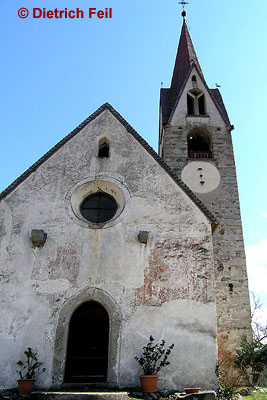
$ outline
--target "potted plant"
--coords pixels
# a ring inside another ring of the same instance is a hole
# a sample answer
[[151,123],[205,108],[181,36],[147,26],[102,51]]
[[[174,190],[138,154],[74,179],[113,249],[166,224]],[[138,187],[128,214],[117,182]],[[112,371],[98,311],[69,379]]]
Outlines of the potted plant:
[[156,391],[158,377],[157,373],[165,366],[170,365],[168,358],[170,354],[172,349],[174,348],[174,344],[172,344],[167,348],[165,350],[165,340],[163,340],[159,343],[154,343],[154,338],[150,335],[148,344],[143,347],[143,352],[140,357],[135,356],[135,358],[143,369],[144,375],[140,375],[141,388],[144,393],[152,393]]
[[24,352],[26,360],[24,362],[20,360],[16,364],[20,367],[17,371],[19,375],[20,379],[17,381],[18,383],[19,394],[26,395],[31,393],[34,387],[35,379],[38,375],[46,370],[44,367],[40,371],[40,367],[43,363],[39,362],[37,356],[37,352],[34,352],[29,346]]

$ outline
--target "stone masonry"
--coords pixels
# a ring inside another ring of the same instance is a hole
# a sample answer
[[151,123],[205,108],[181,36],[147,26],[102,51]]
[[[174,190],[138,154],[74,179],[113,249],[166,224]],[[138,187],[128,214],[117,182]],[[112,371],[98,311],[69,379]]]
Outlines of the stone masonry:
[[[218,189],[208,194],[196,194],[204,203],[218,218],[219,224],[213,235],[214,253],[214,262],[216,281],[216,298],[218,333],[228,334],[235,344],[241,334],[251,335],[250,312],[245,254],[244,250],[242,226],[239,204],[238,192],[233,151],[232,146],[231,133],[226,129],[217,131],[217,127],[207,126],[206,128],[212,136],[213,141],[214,159],[209,163],[214,163],[220,171],[221,183]],[[179,177],[183,168],[190,161],[187,157],[187,136],[193,125],[187,124],[181,130],[171,126],[164,128],[164,159]]]

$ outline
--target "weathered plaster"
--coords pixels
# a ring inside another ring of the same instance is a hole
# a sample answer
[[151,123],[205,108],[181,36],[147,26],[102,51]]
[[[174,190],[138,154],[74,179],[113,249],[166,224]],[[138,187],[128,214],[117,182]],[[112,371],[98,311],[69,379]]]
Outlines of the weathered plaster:
[[[1,371],[0,388],[16,386],[16,363],[21,357],[24,350],[29,346],[36,349],[47,371],[39,377],[37,384],[43,387],[57,386],[63,383],[68,326],[72,313],[84,301],[92,299],[101,303],[107,309],[111,322],[108,370],[108,382],[120,386],[138,385],[139,367],[133,358],[147,341],[150,334],[176,343],[176,349],[172,357],[171,369],[162,370],[160,387],[166,385],[174,389],[198,382],[212,382],[214,377],[216,354],[216,316],[214,290],[213,250],[210,222],[200,209],[143,147],[107,109],[84,128],[37,169],[0,203],[1,209],[0,219],[4,224],[0,237],[2,279],[1,283],[0,336],[2,345],[0,349]],[[99,182],[117,185],[122,200],[122,212],[112,222],[96,229],[86,222],[77,223],[77,215],[71,214],[72,196],[80,188],[83,197],[94,178]],[[104,136],[110,139],[110,158],[100,160],[97,155],[99,139]],[[42,230],[48,235],[44,246],[33,248],[30,237],[33,229]],[[139,231],[149,232],[147,244],[138,242]],[[184,359],[188,365],[186,373],[176,375],[183,367]],[[210,328],[203,331],[203,320]],[[199,370],[199,363],[204,366]]]

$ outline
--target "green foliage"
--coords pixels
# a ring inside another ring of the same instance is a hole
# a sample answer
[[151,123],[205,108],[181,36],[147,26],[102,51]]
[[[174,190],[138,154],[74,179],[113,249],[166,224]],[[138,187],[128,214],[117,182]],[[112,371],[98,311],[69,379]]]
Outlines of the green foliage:
[[234,390],[234,387],[228,386],[225,384],[221,382],[218,390],[217,391],[217,398],[220,400],[233,400],[237,398],[237,396]]
[[37,356],[37,352],[34,352],[29,346],[26,351],[24,351],[25,356],[26,358],[25,362],[21,361],[21,360],[16,363],[20,367],[17,371],[20,377],[20,379],[35,379],[36,376],[46,370],[47,369],[43,368],[40,370],[40,366],[44,363],[39,362]]
[[257,391],[253,391],[250,395],[243,397],[242,398],[242,399],[247,400],[267,400],[267,390],[266,392],[262,392],[258,390]]
[[128,396],[130,400],[141,400],[144,398],[142,397],[133,397],[131,394]]
[[262,387],[267,387],[267,368],[266,366],[261,374],[259,382],[259,386]]
[[240,343],[240,348],[236,352],[237,358],[235,362],[236,366],[246,373],[249,381],[252,385],[257,385],[262,373],[267,366],[267,346],[265,342],[260,339],[253,339],[250,343],[247,339],[246,336],[242,336]]
[[147,345],[143,347],[143,354],[139,357],[136,356],[135,358],[143,369],[144,375],[154,375],[158,372],[165,366],[170,365],[169,361],[167,361],[172,349],[174,348],[174,344],[170,345],[166,350],[164,347],[166,342],[163,340],[159,343],[154,343],[154,338],[150,335],[149,340]]

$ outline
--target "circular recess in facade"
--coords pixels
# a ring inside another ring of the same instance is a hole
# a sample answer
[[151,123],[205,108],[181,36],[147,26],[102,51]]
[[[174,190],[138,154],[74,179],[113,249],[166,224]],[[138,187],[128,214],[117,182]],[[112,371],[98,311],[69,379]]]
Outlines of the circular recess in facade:
[[104,177],[87,178],[76,183],[65,196],[66,205],[70,218],[76,223],[83,227],[96,229],[107,228],[121,221],[125,214],[126,206],[130,198],[129,192],[126,186],[118,179],[102,176]]

